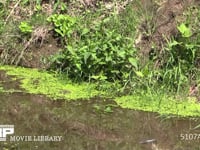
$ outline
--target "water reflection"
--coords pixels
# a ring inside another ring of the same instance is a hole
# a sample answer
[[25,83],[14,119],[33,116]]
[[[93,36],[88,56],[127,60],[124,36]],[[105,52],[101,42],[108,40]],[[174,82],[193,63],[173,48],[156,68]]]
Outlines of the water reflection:
[[[11,124],[15,125],[15,131],[14,135],[19,136],[39,136],[43,135],[56,136],[62,136],[63,140],[59,142],[4,142],[0,142],[0,149],[6,148],[9,149],[25,150],[29,149],[34,150],[34,149],[53,150],[152,150],[150,149],[159,150],[191,150],[200,149],[199,143],[200,139],[186,140],[181,140],[180,135],[192,133],[200,134],[200,128],[194,129],[200,122],[199,120],[193,120],[177,118],[165,119],[157,114],[124,109],[119,108],[112,100],[106,100],[98,98],[95,98],[89,101],[88,100],[72,101],[70,102],[61,100],[57,101],[53,101],[41,95],[33,95],[19,92],[17,93],[0,93],[0,124]],[[6,82],[6,88],[18,88],[17,83],[10,82]],[[105,111],[108,106],[113,111],[111,112]],[[152,142],[144,142],[153,139],[157,140]]]

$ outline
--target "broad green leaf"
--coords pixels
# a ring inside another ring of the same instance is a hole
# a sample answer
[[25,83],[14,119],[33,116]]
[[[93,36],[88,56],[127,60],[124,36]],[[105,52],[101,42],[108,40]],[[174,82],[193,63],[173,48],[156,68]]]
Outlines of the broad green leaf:
[[81,64],[77,63],[75,64],[78,69],[81,70]]
[[175,46],[181,44],[175,40],[173,40],[173,41],[169,43],[170,50],[173,46]]
[[[117,73],[117,74],[121,72],[118,70],[111,70],[112,73]],[[128,73],[128,75],[129,75],[129,74]]]
[[178,29],[181,33],[183,37],[188,37],[192,36],[192,34],[191,29],[187,27],[183,22],[181,25],[177,27]]
[[122,58],[126,58],[125,57],[126,52],[122,50],[120,51],[118,51],[118,55]]
[[134,66],[135,68],[139,67],[137,65],[137,60],[134,58],[131,57],[128,59],[132,66]]
[[186,48],[188,49],[192,49],[196,46],[193,44],[185,44]]
[[138,77],[142,77],[143,78],[144,77],[143,73],[139,71],[135,71],[135,72]]
[[91,78],[96,80],[100,78],[100,76],[96,76],[94,75],[92,76],[91,77]]
[[72,46],[68,45],[67,48],[68,51],[73,55],[75,55],[75,53]]
[[100,76],[100,80],[106,80],[108,78],[106,76],[102,75]]
[[85,52],[84,55],[84,63],[87,64],[87,61],[91,54],[90,52]]
[[83,35],[87,34],[90,30],[88,28],[84,28],[82,31],[81,35]]
[[55,31],[63,37],[64,37],[64,35],[61,30],[56,28]]

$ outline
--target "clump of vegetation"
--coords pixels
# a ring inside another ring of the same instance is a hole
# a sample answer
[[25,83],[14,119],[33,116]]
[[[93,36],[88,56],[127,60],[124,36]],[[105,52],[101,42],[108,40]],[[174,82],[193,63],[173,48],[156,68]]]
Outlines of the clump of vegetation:
[[[134,41],[133,37],[136,32],[136,27],[139,22],[137,16],[139,14],[129,13],[134,11],[132,9],[133,4],[129,4],[131,5],[127,5],[127,9],[123,11],[119,14],[114,13],[106,14],[103,5],[99,8],[97,8],[98,12],[92,11],[88,11],[83,15],[76,17],[60,14],[55,14],[49,17],[48,21],[53,22],[54,30],[60,38],[64,46],[63,50],[52,58],[53,63],[52,66],[55,69],[65,73],[70,77],[77,80],[92,81],[100,82],[105,81],[120,82],[124,86],[128,85],[131,80],[133,76],[142,76],[141,72],[139,71],[139,67],[137,54],[137,50],[134,46]],[[122,29],[122,26],[126,26],[126,29]],[[133,17],[132,18],[131,22],[129,17]]]
[[[163,83],[166,84],[169,89],[176,89],[178,93],[179,92],[180,92],[185,89],[183,88],[192,82],[199,82],[199,72],[200,44],[199,46],[200,41],[199,39],[200,33],[198,29],[197,29],[199,25],[200,24],[196,23],[200,21],[200,15],[196,15],[192,17],[192,13],[189,10],[192,8],[188,8],[190,9],[186,11],[185,18],[186,18],[184,22],[182,22],[178,23],[177,28],[179,32],[178,36],[176,37],[172,37],[168,42],[165,48],[165,60],[162,65],[163,65],[160,72],[163,80]],[[198,21],[197,21],[193,23],[192,22],[191,18],[194,18],[195,16]],[[195,11],[200,12],[196,7]]]
[[22,21],[19,26],[20,31],[25,34],[32,33],[33,29],[32,30],[33,27],[26,22]]
[[55,14],[51,16],[47,19],[49,22],[53,22],[53,24],[55,27],[55,29],[54,29],[56,33],[57,33],[66,40],[65,42],[67,42],[67,40],[66,38],[70,38],[72,33],[73,33],[73,28],[74,28],[76,23],[76,19],[75,18],[68,15],[59,14]]
[[[63,15],[57,17],[53,16],[53,22],[55,26],[55,29],[61,36],[66,38],[65,42],[66,45],[62,53],[56,57],[56,67],[67,73],[71,77],[75,77],[81,79],[89,79],[87,80],[96,79],[106,79],[114,81],[118,79],[123,80],[125,76],[129,76],[134,69],[136,70],[138,66],[137,62],[136,53],[136,49],[132,46],[133,44],[128,37],[123,37],[118,33],[116,29],[107,29],[106,25],[110,20],[107,18],[95,24],[91,28],[83,27],[80,22],[76,24],[76,29],[74,29],[75,19],[67,16],[67,20],[63,20],[63,23],[58,23]],[[75,33],[77,38],[72,41],[72,33]],[[61,28],[58,24],[62,24]]]
[[[2,40],[0,40],[0,51],[1,63],[20,65],[25,56],[29,56],[30,47],[34,47],[41,48],[44,43],[48,43],[47,38],[51,35],[53,39],[57,44],[56,54],[45,60],[51,65],[49,69],[61,73],[74,80],[81,81],[96,82],[96,89],[115,91],[114,93],[127,94],[137,94],[142,92],[153,93],[168,92],[173,95],[183,93],[186,95],[190,82],[199,82],[200,40],[199,24],[200,20],[200,11],[198,7],[184,5],[188,7],[186,9],[178,8],[182,14],[178,16],[175,12],[168,11],[169,4],[173,4],[174,1],[169,0],[165,3],[161,3],[157,1],[143,1],[144,5],[139,0],[131,1],[124,0],[118,1],[84,1],[74,2],[59,1],[55,2],[35,0],[32,1],[24,0],[23,1],[13,2],[8,1],[4,3],[0,2],[1,11],[0,12],[0,20],[5,20],[5,22],[0,22],[0,35]],[[173,21],[161,22],[163,17],[156,12],[163,12],[164,16],[168,17]],[[169,30],[170,22],[174,28]],[[49,44],[48,50],[53,45]],[[140,56],[146,52],[144,57]],[[162,34],[167,32],[167,36]]]

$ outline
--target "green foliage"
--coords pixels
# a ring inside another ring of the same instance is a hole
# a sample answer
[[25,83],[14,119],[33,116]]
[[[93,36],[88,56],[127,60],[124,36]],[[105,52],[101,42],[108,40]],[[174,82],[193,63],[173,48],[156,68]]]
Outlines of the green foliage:
[[61,9],[60,7],[61,11],[63,11],[67,10],[67,7],[65,3],[61,2],[60,5]]
[[108,113],[112,113],[113,111],[111,106],[106,106],[106,109],[105,107],[104,112]]
[[107,80],[110,81],[114,81],[118,80],[122,83],[128,82],[132,76],[142,76],[141,72],[138,71],[139,66],[137,57],[136,50],[133,46],[134,42],[133,36],[135,35],[136,25],[139,21],[137,18],[138,14],[136,16],[132,8],[133,4],[132,2],[123,12],[119,14],[113,13],[107,15],[103,7],[99,8],[94,11],[89,9],[82,15],[76,18],[67,15],[59,14],[55,14],[48,18],[48,21],[52,22],[54,26],[54,31],[59,35],[63,45],[64,49],[52,58],[53,63],[52,67],[63,72],[67,73],[70,77],[83,80],[94,80],[99,82]]
[[68,15],[59,14],[55,14],[51,16],[47,19],[49,22],[53,22],[53,23],[55,27],[54,29],[56,33],[57,33],[62,37],[66,38],[71,36],[74,30],[75,24],[76,24],[76,20],[75,18]]
[[42,26],[46,26],[48,23],[46,19],[48,17],[44,14],[40,13],[36,13],[33,15],[32,16],[30,20],[30,24],[33,26],[37,26],[35,27]]
[[[154,85],[158,84],[162,88],[169,89],[167,90],[173,91],[180,92],[184,90],[192,80],[199,81],[199,69],[200,47],[200,40],[199,23],[200,17],[197,12],[200,12],[199,10],[192,9],[191,13],[189,9],[185,15],[185,21],[180,23],[177,26],[179,33],[176,37],[172,37],[171,39],[167,41],[167,45],[162,52],[162,58],[159,62],[160,68],[155,69],[150,66],[155,65],[154,58],[148,63],[147,68],[152,68],[150,71],[144,67],[142,71],[144,75],[143,82],[151,83],[153,84],[145,84],[148,85]],[[156,60],[158,56],[156,54],[155,59]],[[155,80],[157,82],[151,82]],[[193,14],[195,11],[195,15]]]
[[23,5],[27,5],[29,2],[29,0],[22,0],[21,4]]
[[138,67],[137,60],[135,55],[136,49],[133,48],[132,44],[131,39],[121,36],[116,30],[112,29],[107,29],[105,25],[109,19],[108,17],[101,22],[96,24],[91,28],[85,28],[79,23],[76,28],[76,36],[78,36],[77,41],[75,38],[73,42],[68,42],[65,49],[60,57],[58,57],[56,61],[58,65],[62,66],[62,70],[68,73],[69,77],[76,77],[84,79],[95,79],[106,80],[104,79],[112,80],[123,79],[126,73],[130,74],[130,72]]
[[[177,36],[168,40],[167,46],[160,50],[155,50],[157,54],[150,59],[146,66],[142,66],[139,62],[144,60],[139,60],[138,53],[134,45],[134,39],[140,31],[140,28],[144,28],[142,23],[140,27],[139,25],[143,20],[145,28],[142,34],[151,37],[155,28],[154,24],[156,8],[153,3],[149,3],[143,6],[139,1],[130,2],[124,9],[119,8],[116,4],[122,4],[121,1],[110,2],[112,8],[108,9],[103,1],[97,2],[96,8],[80,6],[75,2],[57,1],[49,4],[56,14],[52,15],[46,19],[48,14],[43,8],[43,2],[39,0],[30,1],[24,0],[20,2],[19,6],[27,9],[34,8],[33,12],[30,18],[26,18],[22,14],[21,18],[19,28],[22,33],[30,35],[33,31],[33,26],[46,25],[47,21],[52,23],[55,36],[62,49],[58,54],[52,57],[52,67],[55,69],[65,73],[70,77],[82,80],[95,81],[100,85],[98,89],[107,89],[107,81],[113,81],[124,86],[122,89],[129,88],[128,92],[134,89],[134,93],[138,89],[148,90],[159,87],[179,91],[187,85],[190,78],[199,80],[199,68],[200,50],[199,52],[200,44],[200,29],[199,25],[200,17],[199,8],[189,10],[185,16],[185,20],[178,24],[177,28],[179,32]],[[6,16],[4,6],[6,4],[0,2],[1,9],[0,14],[1,20],[5,20]],[[0,21],[0,32],[7,29],[3,25],[5,21]],[[15,25],[19,23],[10,17],[11,25]],[[161,51],[162,59],[157,55]],[[71,14],[76,15],[76,17],[69,15]],[[71,10],[77,13],[71,12]],[[158,63],[157,60],[160,59]]]
[[189,28],[183,23],[177,27],[180,32],[183,38],[184,37],[191,37],[192,33],[190,29],[191,28]]
[[22,21],[19,26],[20,31],[25,34],[32,33],[33,29],[33,28],[28,22]]
[[176,39],[171,39],[168,43],[167,47],[166,48],[166,52],[165,56],[168,56],[162,70],[163,78],[164,83],[170,88],[174,88],[178,91],[188,83],[188,81],[191,77],[194,72],[192,71],[196,70],[196,65],[195,67],[196,60],[198,56],[199,44],[197,44],[198,39],[191,38],[192,34],[192,33],[191,29],[187,27],[184,23],[182,23],[177,27],[180,33],[180,36]]
[[139,24],[141,21],[141,14],[143,14],[142,9],[142,8],[137,11],[136,11],[132,8],[140,8],[140,6],[137,0],[127,5],[125,10],[119,13],[120,14],[115,14],[115,13],[111,16],[112,18],[107,24],[106,26],[111,29],[115,29],[116,30],[123,36],[127,37],[134,38]]
[[42,6],[40,4],[36,4],[35,8],[37,12],[38,12],[42,10]]

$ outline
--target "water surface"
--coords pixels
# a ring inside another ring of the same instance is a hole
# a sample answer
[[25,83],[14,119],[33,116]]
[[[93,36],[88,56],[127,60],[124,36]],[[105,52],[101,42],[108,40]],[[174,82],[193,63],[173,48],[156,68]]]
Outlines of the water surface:
[[[62,140],[55,142],[29,142],[21,141],[9,142],[9,137],[7,137],[7,142],[0,142],[0,149],[33,150],[37,149],[40,150],[149,150],[153,149],[164,150],[196,150],[200,149],[199,143],[200,137],[195,139],[193,134],[200,134],[200,129],[196,128],[200,123],[199,119],[175,118],[166,119],[168,118],[154,113],[137,111],[119,108],[113,100],[103,99],[97,97],[90,100],[67,101],[63,100],[54,101],[42,95],[33,95],[20,92],[15,92],[13,93],[0,93],[0,124],[4,125],[7,124],[15,125],[15,136],[39,136],[43,135],[56,136],[62,136]],[[1,84],[3,84],[4,89],[18,89],[20,88],[17,81],[12,81],[8,76],[1,72],[0,77]],[[181,135],[185,137],[188,135],[193,136],[190,140],[182,140]],[[140,144],[147,140],[157,140],[153,143]]]

